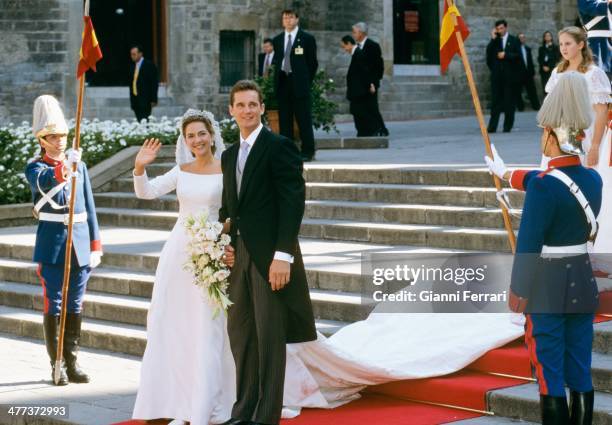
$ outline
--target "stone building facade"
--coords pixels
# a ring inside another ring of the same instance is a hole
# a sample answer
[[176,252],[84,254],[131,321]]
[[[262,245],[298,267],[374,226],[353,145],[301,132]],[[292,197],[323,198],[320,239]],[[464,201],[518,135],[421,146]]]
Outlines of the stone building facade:
[[[118,37],[125,28],[146,24],[140,32],[151,33],[145,41],[162,73],[163,84],[160,93],[160,105],[153,110],[156,115],[178,115],[185,107],[194,106],[210,109],[222,116],[226,115],[227,91],[220,83],[232,77],[223,74],[232,64],[231,50],[238,46],[246,57],[233,72],[249,76],[255,71],[256,55],[263,39],[280,33],[280,13],[286,6],[299,10],[301,27],[314,34],[317,40],[320,67],[337,83],[336,99],[342,113],[347,113],[348,106],[344,99],[344,80],[349,58],[339,47],[339,39],[349,32],[353,23],[365,20],[370,26],[370,37],[381,42],[386,69],[381,94],[381,108],[386,118],[390,120],[467,115],[473,111],[461,62],[455,58],[447,75],[441,76],[435,59],[430,53],[428,64],[423,51],[433,49],[445,0],[149,0],[154,8],[140,16],[140,0],[92,0],[92,20],[99,33],[100,42],[107,61],[121,61],[120,66],[127,66],[129,41]],[[75,73],[82,27],[82,0],[0,0],[0,124],[30,119],[32,102],[41,92],[58,95],[71,117],[76,105],[76,85]],[[518,2],[503,0],[456,0],[472,32],[466,46],[484,105],[490,89],[484,53],[493,22],[500,17],[507,18],[512,33],[525,32],[535,52],[544,30],[558,30],[576,20],[576,0],[526,0]],[[125,78],[110,78],[102,84],[90,81],[84,115],[105,118],[132,118]],[[414,31],[413,25],[424,34],[430,47],[419,46],[421,53],[411,53],[413,60],[397,50],[398,37],[409,37],[402,32]],[[131,12],[133,26],[120,20]],[[437,6],[424,13],[423,6]],[[153,27],[147,22],[155,19]]]

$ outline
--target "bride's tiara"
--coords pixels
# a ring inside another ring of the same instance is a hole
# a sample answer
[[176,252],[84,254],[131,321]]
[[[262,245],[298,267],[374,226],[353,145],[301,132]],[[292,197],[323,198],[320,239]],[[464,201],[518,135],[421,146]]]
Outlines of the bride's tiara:
[[189,108],[183,115],[181,119],[181,124],[185,122],[187,119],[192,118],[205,118],[208,122],[209,120],[211,124],[215,122],[215,116],[211,113],[207,111],[201,111],[197,109]]
[[184,113],[181,119],[180,128],[182,133],[183,123],[187,120],[193,118],[202,118],[210,122],[216,132],[219,127],[218,124],[214,117],[214,116],[211,112],[203,110],[199,110],[191,108]]

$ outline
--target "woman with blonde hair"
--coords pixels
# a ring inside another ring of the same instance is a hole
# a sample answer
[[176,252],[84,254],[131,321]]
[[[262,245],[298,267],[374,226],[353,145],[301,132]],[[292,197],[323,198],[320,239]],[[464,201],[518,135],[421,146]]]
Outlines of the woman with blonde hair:
[[[611,91],[610,82],[605,72],[594,64],[593,56],[587,42],[587,35],[584,30],[578,27],[567,27],[559,31],[559,42],[562,59],[553,71],[545,89],[546,93],[551,93],[559,81],[560,77],[570,71],[577,71],[585,76],[589,94],[594,114],[594,120],[590,127],[585,130],[585,138],[583,142],[585,153],[582,159],[584,165],[596,169],[603,179],[603,191],[602,210],[599,217],[600,223],[599,236],[590,248],[595,269],[608,275],[612,274],[612,171],[611,132],[607,125],[608,106],[611,101],[610,95]],[[544,155],[542,159],[542,168],[548,168],[548,158]]]

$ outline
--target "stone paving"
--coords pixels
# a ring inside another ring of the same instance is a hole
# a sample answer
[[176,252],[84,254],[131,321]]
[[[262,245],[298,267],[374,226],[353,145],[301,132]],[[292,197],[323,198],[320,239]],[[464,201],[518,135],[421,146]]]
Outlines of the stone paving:
[[[324,163],[355,164],[365,165],[382,164],[389,166],[409,164],[415,166],[442,164],[446,166],[459,165],[483,166],[484,146],[476,116],[467,117],[398,122],[388,122],[387,126],[390,132],[388,149],[362,151],[352,150],[319,151],[313,164]],[[502,133],[500,124],[499,132],[491,135],[491,139],[507,164],[535,165],[540,163],[540,139],[541,129],[537,128],[535,112],[516,113],[514,129],[509,133]],[[337,126],[342,137],[355,136],[354,124],[350,123],[342,123]],[[329,137],[327,133],[317,132],[314,136]],[[486,116],[484,122],[489,122]]]

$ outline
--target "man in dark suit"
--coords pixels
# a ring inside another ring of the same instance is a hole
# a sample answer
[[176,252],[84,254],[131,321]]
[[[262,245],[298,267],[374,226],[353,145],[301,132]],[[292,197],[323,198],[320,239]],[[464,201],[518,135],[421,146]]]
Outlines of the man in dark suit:
[[288,9],[282,12],[282,21],[285,31],[274,38],[275,89],[279,108],[280,134],[293,140],[293,121],[295,116],[298,125],[302,144],[302,161],[313,161],[315,154],[314,134],[312,123],[311,86],[316,74],[318,66],[316,44],[315,38],[298,27],[299,19],[297,12]]
[[372,125],[371,117],[369,114],[370,81],[367,68],[365,64],[363,51],[360,50],[351,36],[347,35],[341,39],[341,46],[345,52],[351,55],[351,59],[347,74],[347,92],[346,96],[350,103],[350,112],[353,116],[355,125],[357,132],[357,137],[365,137],[374,135],[378,127]]
[[237,397],[229,424],[278,424],[281,416],[286,360],[286,344],[311,341],[317,338],[306,276],[298,241],[298,235],[305,207],[305,183],[302,176],[303,166],[298,150],[291,140],[273,133],[262,126],[261,117],[264,112],[263,97],[260,89],[254,82],[242,80],[235,84],[231,91],[229,111],[240,129],[240,142],[231,146],[222,154],[223,185],[222,206],[219,212],[219,221],[228,223],[234,251],[229,253],[231,269],[229,295],[233,303],[228,312],[228,330],[232,352],[236,363]]
[[362,21],[352,26],[352,35],[357,44],[359,49],[363,52],[364,58],[364,62],[367,67],[370,82],[368,99],[369,105],[369,113],[373,121],[371,125],[376,129],[372,135],[388,136],[389,134],[379,109],[378,100],[378,93],[380,86],[380,81],[383,77],[384,71],[384,62],[382,56],[382,51],[379,44],[375,42],[368,37],[368,25]]
[[521,62],[520,43],[518,39],[508,33],[506,21],[502,19],[496,22],[491,34],[492,38],[487,47],[486,52],[487,64],[491,72],[491,98],[492,102],[491,109],[491,115],[488,127],[489,133],[494,133],[497,129],[500,113],[504,111],[504,119],[503,132],[510,132],[513,126],[516,103],[516,93],[519,86],[521,75]]
[[152,107],[156,106],[158,99],[158,74],[156,66],[150,61],[144,58],[141,46],[135,46],[130,49],[130,54],[133,64],[131,67],[130,90],[130,102],[131,108],[134,112],[138,121],[146,119],[151,115]]
[[522,96],[523,89],[526,89],[530,102],[531,106],[533,110],[539,110],[540,105],[536,90],[534,81],[535,69],[532,56],[531,49],[526,43],[526,34],[520,33],[518,37],[520,42],[522,76],[518,92],[517,104],[517,108],[520,112],[524,110],[524,104]]
[[264,51],[258,55],[258,76],[263,77],[268,77],[270,68],[273,62],[274,55],[274,51],[273,40],[270,38],[266,38],[263,43],[262,50]]

